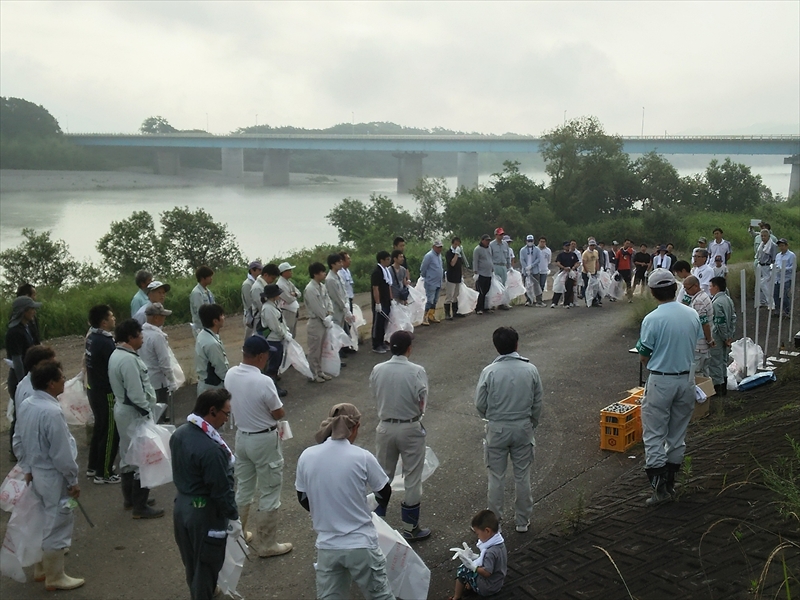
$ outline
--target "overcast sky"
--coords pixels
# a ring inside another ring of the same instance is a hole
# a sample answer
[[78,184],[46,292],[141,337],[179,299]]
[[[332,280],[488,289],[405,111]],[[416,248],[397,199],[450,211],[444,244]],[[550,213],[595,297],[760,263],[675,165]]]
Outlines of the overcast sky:
[[147,116],[162,115],[180,129],[199,128],[221,133],[257,123],[321,128],[343,122],[391,121],[416,127],[444,127],[468,132],[541,134],[570,118],[595,114],[610,134],[639,135],[643,124],[645,135],[674,134],[800,133],[800,2],[467,2],[86,2],[20,2],[0,1],[0,94],[42,103],[70,132],[134,132]]

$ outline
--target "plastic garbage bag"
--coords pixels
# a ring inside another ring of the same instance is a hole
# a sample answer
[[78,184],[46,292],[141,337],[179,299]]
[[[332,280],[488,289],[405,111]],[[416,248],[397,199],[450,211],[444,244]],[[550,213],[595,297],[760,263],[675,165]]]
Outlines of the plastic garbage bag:
[[244,538],[241,534],[235,537],[231,535],[227,537],[225,558],[221,569],[219,573],[217,582],[222,594],[237,598],[243,598],[236,590],[243,568],[246,557],[249,553],[249,548],[246,543]]
[[612,298],[616,300],[622,300],[625,294],[624,287],[624,283],[619,273],[615,273],[608,291],[608,295]]
[[388,323],[385,332],[385,341],[389,341],[392,334],[397,331],[405,331],[414,332],[414,326],[412,323],[411,309],[409,306],[400,304],[393,300]]
[[509,302],[521,296],[524,296],[526,291],[525,286],[523,283],[522,276],[520,272],[512,268],[508,270],[506,282],[506,292],[509,298]]
[[479,295],[479,292],[470,288],[462,281],[459,286],[459,290],[457,298],[458,306],[458,313],[466,315],[474,311],[476,307]]
[[526,278],[525,283],[525,288],[528,299],[532,302],[536,302],[536,299],[543,294],[543,290],[542,290],[539,282],[538,277],[531,275]]
[[354,322],[350,324],[349,330],[350,338],[350,347],[357,352],[359,345],[359,327],[366,325],[366,320],[365,320],[360,306],[354,303],[352,312],[354,317]]
[[611,276],[607,271],[602,270],[597,273],[597,278],[599,282],[601,298],[605,298],[605,297],[610,295],[610,290],[614,282]]
[[334,377],[339,375],[341,367],[341,359],[339,355],[340,349],[344,346],[349,346],[350,342],[350,337],[338,324],[334,324],[329,328],[327,328],[323,344],[321,358],[321,368],[323,372]]
[[[426,481],[438,467],[440,463],[438,458],[430,447],[426,447],[422,478],[422,482]],[[403,462],[402,464],[402,456],[398,461],[394,477],[391,483],[393,493],[404,491]]]
[[0,573],[22,583],[26,583],[26,578],[23,568],[42,561],[42,545],[45,514],[41,501],[31,485],[26,485],[13,510],[7,526],[6,533],[0,553]]
[[408,305],[411,310],[412,325],[419,326],[423,320],[425,312],[425,307],[427,300],[427,296],[424,287],[424,278],[420,277],[415,287],[409,287],[409,295],[407,307]]
[[493,275],[489,292],[486,297],[486,302],[487,308],[494,308],[498,306],[509,304],[509,299],[506,288],[497,275]]
[[279,368],[279,374],[283,373],[292,367],[304,376],[310,379],[314,379],[314,374],[312,373],[306,356],[301,345],[294,339],[289,340],[285,339],[282,342],[284,349],[282,364]]
[[568,276],[567,272],[562,270],[554,276],[553,285],[553,292],[562,294],[566,292],[566,281]]
[[[742,338],[732,343],[731,350],[729,355],[739,367],[738,377],[741,378],[750,376],[755,374],[763,363],[764,356],[763,351],[760,346],[756,346],[754,342],[749,338]],[[745,341],[746,343],[747,363],[745,368]]]
[[738,391],[744,391],[755,388],[767,383],[776,381],[776,376],[774,371],[769,371],[765,372],[759,372],[742,380],[738,385]]
[[389,584],[395,597],[400,598],[412,598],[416,599],[427,598],[430,582],[430,570],[398,531],[391,528],[381,517],[373,512],[372,520],[377,532],[379,545],[386,559],[386,571]]
[[186,382],[186,378],[184,373],[171,348],[169,346],[168,349],[170,362],[177,389],[181,388]]
[[10,513],[22,494],[26,486],[24,479],[25,474],[19,466],[15,465],[8,474],[0,487],[0,509]]
[[588,278],[586,288],[584,292],[584,297],[587,307],[591,306],[593,301],[600,293],[601,288],[599,278],[595,275],[589,275]]
[[59,395],[58,400],[67,422],[70,425],[83,425],[94,422],[94,418],[83,381],[83,370],[67,382],[66,382],[63,393]]
[[158,425],[148,418],[140,418],[132,426],[131,444],[126,457],[127,462],[138,467],[141,487],[151,488],[168,483],[172,481],[171,452],[169,446],[169,439],[175,426],[166,426]]

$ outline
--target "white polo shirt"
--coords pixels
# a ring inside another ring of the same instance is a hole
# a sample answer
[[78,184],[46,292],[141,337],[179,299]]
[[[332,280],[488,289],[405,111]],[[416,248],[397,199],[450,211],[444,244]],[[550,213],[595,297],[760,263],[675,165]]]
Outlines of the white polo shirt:
[[691,268],[691,274],[698,278],[701,289],[710,295],[710,281],[714,276],[714,269],[705,263],[699,267],[695,266]]
[[224,386],[231,394],[231,410],[238,430],[249,433],[256,433],[275,426],[276,421],[270,412],[280,409],[283,405],[277,393],[274,382],[254,366],[243,364],[239,365],[229,369],[225,376]]
[[366,498],[367,488],[378,492],[390,481],[373,454],[362,448],[351,444],[348,440],[335,440],[328,438],[324,443],[310,447],[303,451],[298,461],[295,486],[297,491],[307,493],[313,525],[317,534],[316,547],[320,549],[335,549],[378,548],[378,539]]

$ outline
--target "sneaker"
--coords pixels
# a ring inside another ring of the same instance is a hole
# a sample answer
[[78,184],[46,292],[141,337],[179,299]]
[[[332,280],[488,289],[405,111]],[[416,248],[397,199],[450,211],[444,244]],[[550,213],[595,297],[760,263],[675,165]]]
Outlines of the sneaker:
[[121,478],[118,474],[114,474],[106,478],[96,476],[92,479],[94,484],[117,484],[121,482]]
[[329,374],[323,372],[319,374],[319,377],[321,377],[325,380],[327,381],[332,379],[334,378],[330,375],[327,375]]
[[532,306],[532,303],[530,301],[526,301],[525,304],[526,307],[528,307]]
[[546,304],[542,302],[537,302],[535,306],[538,307],[546,307]]
[[555,304],[551,304],[550,307],[551,308],[555,309],[558,306]]
[[477,310],[479,311],[476,311],[477,316],[478,315],[482,315],[484,314],[482,310]]
[[570,304],[571,305],[566,305],[565,307],[566,309],[570,309],[572,305]]
[[526,533],[528,532],[530,523],[528,521],[528,523],[521,525],[516,525],[515,530],[516,532],[521,533]]
[[90,478],[94,478],[97,474],[95,470],[91,469],[87,469],[86,473],[86,477]]
[[327,381],[327,380],[322,377],[318,375],[316,377],[309,379],[310,382],[315,383],[323,383]]
[[387,352],[387,350],[384,346],[380,346],[372,349],[372,352],[380,354],[383,354]]

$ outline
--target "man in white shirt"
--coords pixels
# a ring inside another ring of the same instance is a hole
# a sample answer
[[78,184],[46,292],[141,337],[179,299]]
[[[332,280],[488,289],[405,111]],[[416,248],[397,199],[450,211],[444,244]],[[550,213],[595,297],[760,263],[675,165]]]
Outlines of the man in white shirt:
[[[538,244],[538,247],[540,251],[540,257],[536,271],[542,292],[544,292],[546,288],[550,269],[550,264],[552,260],[552,251],[547,245],[547,241],[545,237],[540,237]],[[537,306],[544,307],[545,305],[540,296],[537,300]]]
[[691,275],[694,275],[699,281],[700,286],[705,293],[709,294],[711,280],[714,276],[714,269],[707,264],[708,260],[708,250],[701,248],[697,248],[693,254],[692,261]]
[[714,240],[708,245],[709,257],[709,264],[713,266],[715,261],[715,256],[722,256],[722,262],[727,265],[731,255],[732,248],[730,242],[723,239],[723,231],[720,227],[713,230]]
[[[261,372],[266,368],[269,357],[270,347],[265,337],[256,335],[246,339],[242,349],[243,357],[241,364],[228,370],[225,376],[224,386],[231,394],[231,410],[237,427],[234,470],[237,483],[236,501],[244,532],[249,518],[256,525],[251,544],[259,557],[277,556],[292,551],[292,543],[277,543],[278,511],[282,486],[284,461],[278,421],[286,415],[273,381]],[[251,512],[251,503],[256,495],[258,489],[257,507]]]
[[[538,265],[541,259],[539,247],[535,245],[534,239],[534,235],[528,235],[526,239],[526,245],[519,249],[519,263],[522,276],[523,282],[527,283],[528,278],[536,278],[537,283],[539,282],[538,273]],[[526,306],[532,306],[538,299],[526,294]]]
[[166,295],[171,289],[171,285],[157,281],[151,281],[147,287],[147,302],[142,305],[132,316],[140,325],[144,325],[147,319],[145,311],[150,304],[157,303],[164,304]]
[[777,241],[779,251],[775,256],[773,268],[776,270],[774,289],[774,297],[776,316],[781,307],[781,296],[783,300],[782,308],[784,316],[789,316],[792,297],[792,283],[794,280],[794,271],[796,267],[797,261],[795,253],[788,249],[788,239],[782,238]]
[[263,266],[259,261],[254,261],[249,264],[248,274],[241,287],[241,295],[243,310],[243,322],[245,329],[245,339],[253,335],[254,329],[254,323],[258,312],[253,312],[253,308],[251,298],[252,287],[261,273]]

